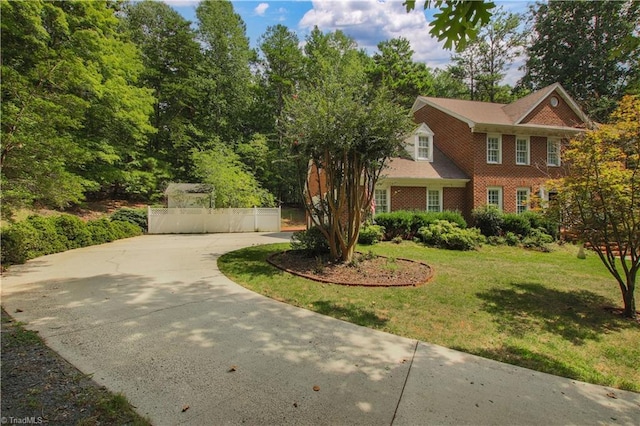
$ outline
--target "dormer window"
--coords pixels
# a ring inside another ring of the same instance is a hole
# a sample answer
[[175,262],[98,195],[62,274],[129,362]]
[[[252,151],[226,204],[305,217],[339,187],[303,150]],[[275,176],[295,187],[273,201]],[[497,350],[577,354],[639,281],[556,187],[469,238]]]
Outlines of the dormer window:
[[429,136],[419,135],[418,138],[418,153],[417,158],[420,160],[429,160],[431,157],[431,139]]
[[424,161],[433,161],[433,133],[426,124],[423,123],[416,131],[415,134],[414,143],[415,149],[413,157],[417,160]]

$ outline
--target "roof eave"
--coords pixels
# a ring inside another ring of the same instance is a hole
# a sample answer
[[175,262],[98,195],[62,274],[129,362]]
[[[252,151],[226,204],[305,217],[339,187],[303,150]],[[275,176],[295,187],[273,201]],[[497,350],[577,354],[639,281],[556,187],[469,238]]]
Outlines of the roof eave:
[[560,83],[555,83],[547,87],[547,92],[541,97],[539,101],[534,104],[521,116],[516,120],[515,120],[514,124],[519,124],[536,108],[554,91],[557,90],[560,95],[565,101],[576,115],[590,128],[591,128],[595,125],[582,110],[572,97],[567,93]]
[[563,136],[567,135],[574,136],[584,132],[588,129],[572,128],[573,127],[556,126],[535,125],[527,124],[512,124],[482,123],[476,123],[476,125],[470,130],[475,133],[488,133],[493,132],[507,134],[514,134],[534,136]]
[[471,129],[476,123],[468,118],[441,106],[435,103],[424,97],[419,96],[414,103],[412,107],[411,112],[413,114],[425,106],[428,105],[438,110],[459,120],[467,124]]

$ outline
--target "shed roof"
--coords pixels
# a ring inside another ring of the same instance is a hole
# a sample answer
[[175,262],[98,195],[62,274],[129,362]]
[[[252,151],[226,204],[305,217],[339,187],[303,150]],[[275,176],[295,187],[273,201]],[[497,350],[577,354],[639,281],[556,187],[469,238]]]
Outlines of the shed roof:
[[166,195],[178,192],[199,194],[207,194],[213,192],[213,188],[210,184],[196,183],[169,183],[165,191],[164,192]]
[[396,157],[389,160],[388,167],[383,172],[383,177],[388,178],[431,179],[470,179],[467,175],[455,165],[451,159],[447,157],[444,153],[434,146],[433,158],[433,162],[425,161],[416,161],[412,159],[407,159]]

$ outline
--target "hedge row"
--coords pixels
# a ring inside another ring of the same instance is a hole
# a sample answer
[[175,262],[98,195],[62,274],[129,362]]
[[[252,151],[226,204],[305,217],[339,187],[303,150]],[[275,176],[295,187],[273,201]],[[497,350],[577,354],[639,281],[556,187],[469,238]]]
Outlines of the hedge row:
[[473,210],[472,214],[474,226],[478,228],[485,237],[495,237],[504,236],[509,233],[515,234],[521,238],[540,234],[541,232],[550,236],[552,240],[558,238],[559,234],[559,223],[539,213],[528,211],[520,214],[508,213],[504,213],[495,207],[491,206],[485,206]]
[[113,218],[106,218],[85,222],[75,216],[65,215],[47,217],[32,215],[25,220],[5,227],[0,231],[1,261],[3,265],[20,264],[37,257],[82,247],[110,242],[115,240],[143,234],[143,229],[139,224],[129,220],[113,220]]
[[399,237],[405,240],[412,240],[421,228],[426,227],[441,220],[455,223],[458,227],[463,229],[468,226],[462,215],[456,211],[431,212],[417,211],[396,211],[394,212],[377,214],[374,219],[376,225],[381,225],[384,229],[384,240],[390,240]]

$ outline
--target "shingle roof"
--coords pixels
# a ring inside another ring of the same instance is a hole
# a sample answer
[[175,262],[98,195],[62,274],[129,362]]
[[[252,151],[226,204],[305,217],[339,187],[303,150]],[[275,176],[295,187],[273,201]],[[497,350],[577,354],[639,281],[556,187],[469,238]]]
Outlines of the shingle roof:
[[524,97],[504,106],[503,109],[505,113],[509,116],[513,123],[517,123],[520,120],[530,111],[559,86],[559,84],[555,83],[537,91],[531,93]]
[[414,104],[412,111],[414,112],[426,104],[430,105],[442,111],[467,123],[471,128],[476,124],[517,125],[521,124],[522,119],[554,91],[560,95],[577,115],[589,126],[591,122],[581,109],[562,87],[559,83],[555,83],[530,94],[510,104],[505,104],[464,100],[419,96]]
[[443,153],[438,148],[434,147],[434,155],[433,162],[423,161],[416,161],[412,159],[397,158],[393,158],[389,161],[388,166],[383,172],[383,177],[390,178],[430,179],[469,179],[469,177],[463,172]]
[[212,186],[207,184],[197,183],[169,183],[164,193],[167,194],[178,192],[191,193],[208,193],[212,192]]

